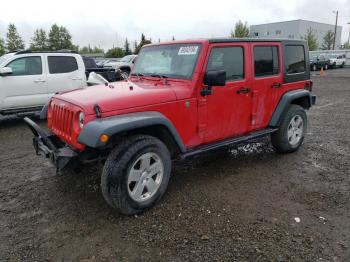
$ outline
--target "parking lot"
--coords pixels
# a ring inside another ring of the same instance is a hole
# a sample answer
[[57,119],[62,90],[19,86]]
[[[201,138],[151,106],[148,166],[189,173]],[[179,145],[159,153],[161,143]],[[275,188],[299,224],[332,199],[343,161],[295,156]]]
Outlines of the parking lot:
[[309,125],[306,139],[302,148],[294,154],[280,155],[274,152],[266,139],[255,141],[251,145],[234,148],[229,152],[220,152],[179,164],[175,163],[168,190],[161,203],[142,215],[129,217],[119,215],[106,204],[100,192],[99,177],[101,166],[90,166],[77,173],[56,174],[55,170],[46,159],[35,156],[31,143],[31,133],[20,118],[3,118],[0,123],[0,260],[69,261],[208,261],[302,261],[350,261],[350,125],[350,68],[326,71],[326,76],[313,75],[314,92],[317,96],[317,104],[308,112]]

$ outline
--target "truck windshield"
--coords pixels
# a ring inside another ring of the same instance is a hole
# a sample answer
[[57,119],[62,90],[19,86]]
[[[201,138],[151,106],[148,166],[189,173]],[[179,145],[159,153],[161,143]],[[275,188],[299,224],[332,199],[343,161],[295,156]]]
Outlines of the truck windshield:
[[129,56],[124,56],[123,58],[118,61],[122,62],[130,62],[134,57],[134,55],[127,55]]
[[146,47],[142,49],[137,59],[136,63],[134,67],[133,74],[138,75],[143,75],[147,76],[156,75],[166,77],[184,79],[191,79],[195,68],[200,51],[200,44],[172,44],[170,45],[163,45]]

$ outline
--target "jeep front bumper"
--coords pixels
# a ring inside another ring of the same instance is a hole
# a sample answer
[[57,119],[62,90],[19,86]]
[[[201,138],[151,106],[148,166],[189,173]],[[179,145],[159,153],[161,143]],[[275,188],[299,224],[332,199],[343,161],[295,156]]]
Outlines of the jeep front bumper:
[[51,134],[40,128],[37,124],[27,117],[25,117],[24,120],[34,135],[33,140],[33,144],[35,151],[37,155],[42,155],[50,159],[58,171],[63,169],[72,163],[76,161],[78,154],[74,150],[69,147],[55,135]]

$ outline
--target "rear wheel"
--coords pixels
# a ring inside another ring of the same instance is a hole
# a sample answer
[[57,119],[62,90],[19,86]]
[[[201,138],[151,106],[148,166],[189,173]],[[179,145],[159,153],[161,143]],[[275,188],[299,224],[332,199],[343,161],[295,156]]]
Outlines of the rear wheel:
[[343,68],[344,68],[345,64],[345,62],[343,62],[340,67]]
[[301,106],[297,105],[291,105],[287,111],[282,118],[279,128],[277,132],[271,135],[271,141],[273,146],[277,152],[284,153],[288,153],[296,151],[300,147],[303,142],[306,131],[307,125],[307,118],[305,110]]
[[170,154],[166,146],[159,139],[149,136],[135,136],[123,145],[124,149],[121,153],[118,144],[108,158],[105,164],[101,178],[101,185],[103,196],[110,205],[124,214],[130,215],[142,212],[152,207],[163,195],[167,187],[170,176],[171,168],[171,163]]

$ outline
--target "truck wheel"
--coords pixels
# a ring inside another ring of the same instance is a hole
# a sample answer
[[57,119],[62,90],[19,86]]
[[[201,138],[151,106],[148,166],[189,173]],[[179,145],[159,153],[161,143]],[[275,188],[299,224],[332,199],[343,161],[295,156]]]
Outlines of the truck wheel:
[[300,147],[303,142],[306,131],[307,125],[307,118],[305,110],[301,106],[297,105],[291,105],[287,111],[282,118],[278,131],[272,134],[271,139],[272,144],[276,151],[280,153],[290,153],[296,151]]
[[129,71],[125,70],[122,70],[120,74],[122,79],[124,80],[128,78],[129,74]]
[[150,136],[135,136],[120,146],[118,145],[110,154],[105,164],[101,178],[101,186],[103,195],[105,199],[110,205],[118,210],[123,214],[130,215],[142,212],[152,207],[164,194],[169,181],[171,170],[171,160],[169,151],[165,145],[158,139]]
[[340,67],[343,68],[344,68],[345,63],[343,62]]

